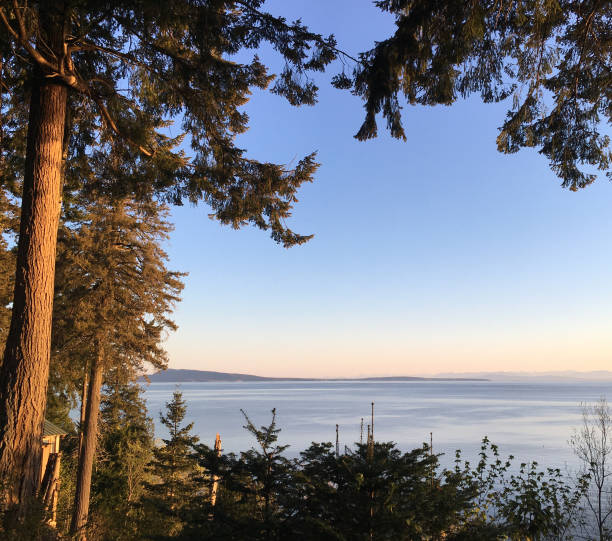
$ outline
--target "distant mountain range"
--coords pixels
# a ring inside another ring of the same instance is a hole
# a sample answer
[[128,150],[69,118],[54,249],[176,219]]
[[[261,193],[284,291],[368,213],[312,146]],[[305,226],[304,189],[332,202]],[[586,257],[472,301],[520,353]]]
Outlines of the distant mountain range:
[[575,381],[612,382],[612,371],[601,370],[595,371],[579,371],[567,370],[563,371],[531,372],[507,371],[492,372],[446,373],[436,374],[436,377],[449,378],[484,378],[493,381],[514,381],[518,382],[523,381],[545,381],[552,382]]
[[248,374],[186,369],[169,369],[147,376],[151,382],[166,382],[170,383],[193,382],[236,382],[279,381],[503,381],[511,382],[532,381],[545,381],[552,382],[575,381],[612,382],[612,371],[591,371],[587,372],[573,371],[525,372],[470,372],[442,373],[429,377],[403,376],[366,377],[352,378],[309,378],[267,377]]
[[301,378],[267,377],[245,374],[186,369],[169,369],[147,376],[151,382],[166,382],[170,383],[191,382],[240,382],[273,381],[361,381],[487,381],[487,378],[475,377],[411,377],[407,376],[387,377],[345,378]]

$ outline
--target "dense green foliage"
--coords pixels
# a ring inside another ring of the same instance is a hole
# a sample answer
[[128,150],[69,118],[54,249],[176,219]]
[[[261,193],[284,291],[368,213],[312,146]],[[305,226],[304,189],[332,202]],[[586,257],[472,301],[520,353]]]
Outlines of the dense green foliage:
[[143,501],[153,532],[157,531],[171,536],[180,532],[183,524],[181,517],[184,508],[189,505],[190,501],[199,498],[199,493],[195,480],[197,463],[191,452],[199,439],[190,433],[193,423],[183,426],[186,409],[186,405],[179,390],[174,392],[172,401],[166,404],[167,415],[160,414],[160,421],[169,431],[169,438],[163,440],[163,444],[153,449],[153,457],[148,468],[153,480],[146,485],[147,495]]
[[286,448],[277,444],[277,430],[273,413],[272,423],[257,430],[249,420],[246,427],[256,439],[257,446],[237,457],[231,454],[217,457],[213,450],[200,445],[195,452],[204,469],[221,480],[221,491],[215,507],[198,500],[196,507],[199,511],[191,514],[179,539],[281,539],[346,540],[350,539],[461,540],[533,540],[572,539],[582,520],[581,502],[587,486],[587,478],[581,477],[576,485],[556,470],[539,471],[536,464],[522,464],[517,471],[511,472],[512,457],[506,461],[500,460],[497,448],[484,439],[479,462],[473,467],[458,455],[454,469],[441,468],[438,456],[432,455],[427,445],[403,454],[392,442],[360,444],[338,456],[330,443],[314,443],[295,460],[289,460],[281,454]]
[[144,483],[148,479],[147,468],[152,458],[153,440],[153,423],[148,414],[140,385],[124,381],[125,377],[114,369],[106,378],[105,392],[101,409],[101,433],[95,469],[92,482],[91,528],[95,536],[106,539],[133,539],[138,536],[141,529],[142,511],[139,503],[144,493]]
[[116,367],[113,378],[122,373],[125,381],[133,380],[147,367],[163,368],[167,361],[162,342],[168,332],[177,328],[169,316],[183,286],[180,278],[185,275],[166,269],[167,256],[162,247],[172,227],[166,220],[167,208],[153,201],[136,201],[132,199],[111,199],[99,193],[73,199],[66,203],[58,241],[51,359],[47,408],[47,418],[70,432],[74,427],[68,415],[69,410],[80,402],[83,382],[94,360],[100,360],[106,371]]
[[562,180],[563,186],[575,190],[594,182],[597,168],[610,176],[611,152],[605,126],[612,118],[612,3],[595,0],[479,0],[475,1],[377,0],[377,6],[395,17],[396,30],[392,36],[379,42],[370,50],[361,54],[352,76],[344,74],[335,78],[335,86],[353,89],[365,102],[365,119],[356,136],[360,141],[377,135],[376,115],[382,112],[392,137],[405,138],[401,115],[401,94],[411,105],[450,105],[460,98],[477,92],[486,103],[513,98],[497,139],[498,150],[511,154],[524,147],[533,147],[548,158],[552,169]]
[[[164,331],[175,328],[168,314],[181,289],[180,275],[165,269],[166,256],[158,244],[169,232],[161,199],[175,203],[205,201],[220,222],[237,228],[248,223],[265,230],[286,247],[309,239],[286,227],[300,185],[311,180],[317,167],[313,153],[291,168],[250,158],[234,141],[249,125],[244,106],[253,88],[267,88],[296,105],[315,103],[317,89],[309,75],[324,69],[338,55],[335,42],[263,10],[263,0],[143,2],[73,0],[69,2],[0,2],[0,318],[0,339],[7,337],[14,264],[15,201],[24,177],[29,100],[34,87],[58,84],[69,88],[62,163],[63,225],[60,229],[47,417],[73,433],[70,413],[92,360],[101,358],[106,372],[101,436],[97,450],[90,529],[90,539],[188,538],[192,539],[562,539],[578,525],[585,478],[573,489],[558,470],[539,471],[535,464],[524,464],[514,474],[485,440],[481,461],[473,467],[458,460],[456,469],[444,469],[425,446],[403,454],[391,443],[367,443],[338,456],[327,443],[314,444],[293,461],[285,456],[275,422],[257,429],[246,415],[246,427],[258,444],[239,455],[221,454],[197,442],[183,422],[186,408],[178,392],[162,418],[171,435],[159,449],[153,445],[152,425],[133,379],[144,364],[163,367],[166,355],[160,344]],[[576,190],[594,181],[596,169],[607,171],[610,163],[609,139],[600,128],[610,117],[611,4],[594,0],[459,1],[379,0],[376,5],[396,17],[396,33],[359,57],[352,75],[335,77],[337,87],[348,87],[365,100],[366,118],[356,137],[366,139],[376,135],[376,115],[382,113],[393,136],[403,138],[400,95],[415,105],[451,104],[460,97],[478,92],[486,103],[515,98],[498,136],[498,148],[505,153],[533,146],[546,156],[566,187]],[[63,477],[64,494],[74,490],[77,438],[67,440]],[[276,81],[255,54],[266,43],[286,62]],[[64,529],[70,499],[62,495],[59,522]],[[32,533],[39,517],[35,513],[19,527]],[[239,62],[246,50],[253,52],[252,60]],[[173,121],[181,133],[170,136]],[[32,407],[42,417],[42,403]]]
[[168,257],[162,246],[172,228],[166,218],[168,209],[153,201],[136,201],[132,199],[111,199],[100,194],[79,198],[78,204],[72,204],[59,233],[53,327],[53,368],[55,372],[62,372],[66,378],[78,382],[94,358],[101,357],[105,368],[122,367],[122,373],[136,375],[146,367],[163,368],[167,363],[166,352],[161,345],[166,333],[177,328],[169,317],[182,289],[181,273],[171,271],[166,268]]
[[[291,486],[293,463],[282,454],[288,447],[277,444],[279,430],[276,425],[275,410],[270,425],[257,428],[245,413],[246,428],[255,438],[256,446],[238,455],[230,454],[218,456],[217,452],[203,444],[197,447],[196,456],[201,467],[210,474],[203,480],[210,488],[213,478],[219,479],[219,490],[214,508],[210,505],[210,500],[191,509],[190,520],[181,536],[182,539],[196,539],[200,537],[234,539],[277,539],[288,531],[286,511],[284,504]],[[215,517],[212,521],[208,517]]]
[[[274,79],[255,53],[244,64],[235,60],[239,51],[255,51],[266,42],[279,53],[286,67],[273,83],[270,91],[286,98],[293,105],[314,104],[318,90],[307,73],[321,71],[335,57],[334,40],[312,33],[298,21],[292,23],[262,10],[262,0],[187,2],[95,2],[83,0],[68,2],[0,3],[0,34],[1,90],[8,98],[1,109],[6,121],[2,152],[12,161],[3,172],[5,182],[18,180],[23,173],[23,156],[8,156],[19,140],[23,150],[23,132],[29,118],[23,104],[28,102],[30,78],[37,72],[56,79],[70,88],[66,158],[66,184],[81,191],[88,183],[125,195],[129,193],[142,195],[154,191],[174,202],[206,200],[220,221],[235,227],[248,223],[270,231],[274,239],[288,246],[310,238],[293,233],[283,222],[290,214],[300,184],[311,180],[317,166],[313,155],[306,156],[291,168],[249,157],[235,143],[235,137],[248,128],[248,116],[242,109],[253,88],[267,88]],[[65,53],[62,59],[40,45],[54,31]],[[179,136],[169,137],[169,119],[177,124]],[[189,152],[175,146],[185,139]],[[102,168],[111,174],[95,175]]]
[[[161,445],[153,446],[150,423],[137,386],[108,385],[103,409],[104,427],[94,485],[93,503],[88,540],[101,540],[292,540],[350,540],[391,539],[417,541],[453,540],[458,541],[555,541],[576,539],[585,520],[584,497],[589,484],[588,475],[573,480],[555,469],[540,470],[535,463],[516,465],[512,457],[502,461],[497,447],[484,438],[478,462],[471,464],[457,454],[454,467],[445,468],[426,445],[404,453],[392,443],[372,442],[358,444],[338,455],[331,443],[314,443],[293,460],[286,455],[287,446],[280,445],[274,410],[270,425],[258,427],[245,415],[245,428],[254,438],[255,446],[238,454],[218,452],[191,435],[192,424],[185,424],[186,404],[177,390],[160,418],[170,434]],[[216,483],[216,499],[211,497]]]

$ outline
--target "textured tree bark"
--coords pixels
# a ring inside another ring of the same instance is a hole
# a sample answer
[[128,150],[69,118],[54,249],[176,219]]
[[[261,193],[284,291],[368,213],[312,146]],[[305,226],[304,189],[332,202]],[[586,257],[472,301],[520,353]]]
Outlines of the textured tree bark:
[[20,515],[25,513],[31,500],[36,496],[40,479],[41,445],[49,367],[56,244],[60,204],[62,153],[67,97],[67,88],[41,76],[33,81],[30,108],[19,240],[12,317],[0,373],[0,477],[4,482],[4,504],[10,507],[16,506]]
[[71,534],[76,535],[77,540],[86,540],[85,529],[87,522],[90,499],[91,480],[98,433],[98,421],[103,371],[102,355],[99,355],[92,365],[89,381],[88,399],[86,405],[85,422],[81,430],[82,436],[82,441],[79,458],[74,508],[71,524]]
[[81,401],[80,413],[79,432],[79,457],[81,452],[83,441],[83,431],[85,426],[86,414],[87,395],[88,383],[88,375],[86,371],[83,378],[82,396]]

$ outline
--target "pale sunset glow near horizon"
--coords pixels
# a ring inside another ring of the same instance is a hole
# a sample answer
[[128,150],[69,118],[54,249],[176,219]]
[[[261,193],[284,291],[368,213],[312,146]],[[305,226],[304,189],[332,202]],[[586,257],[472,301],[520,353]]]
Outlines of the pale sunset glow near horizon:
[[[268,92],[257,92],[246,106],[252,128],[238,140],[256,158],[290,164],[316,149],[320,166],[315,182],[301,188],[289,227],[300,233],[316,235],[308,244],[287,250],[271,241],[267,232],[248,228],[236,231],[208,219],[207,205],[172,208],[175,229],[167,246],[171,269],[190,273],[174,318],[180,328],[166,341],[171,367],[292,377],[350,377],[376,375],[426,375],[444,372],[594,370],[612,370],[612,185],[602,174],[593,185],[577,193],[562,189],[545,158],[530,150],[507,156],[497,152],[495,140],[508,104],[485,105],[475,96],[449,107],[402,109],[408,141],[392,140],[380,118],[378,139],[363,143],[353,138],[363,118],[362,103],[348,92],[331,88],[330,78],[342,65],[319,77],[319,104],[298,109]],[[355,6],[351,1],[277,1],[268,8],[292,20],[300,17],[316,32],[336,34],[338,46],[354,55],[390,33],[392,21],[372,5]],[[260,55],[274,66],[266,49]]]

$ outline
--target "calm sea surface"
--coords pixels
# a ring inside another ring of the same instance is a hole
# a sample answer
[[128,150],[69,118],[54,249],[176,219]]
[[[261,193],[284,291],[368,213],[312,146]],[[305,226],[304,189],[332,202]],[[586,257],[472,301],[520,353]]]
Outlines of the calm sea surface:
[[[599,400],[602,396],[612,398],[612,383],[581,382],[575,383],[424,382],[311,382],[212,383],[182,383],[178,386],[187,402],[187,421],[194,422],[194,433],[211,446],[218,431],[221,436],[224,450],[237,452],[249,448],[254,442],[244,428],[243,408],[257,426],[268,424],[271,417],[270,410],[276,407],[280,443],[291,445],[286,454],[296,455],[313,441],[335,441],[335,424],[339,425],[341,447],[359,441],[361,417],[367,425],[370,419],[371,401],[375,402],[375,436],[378,441],[395,441],[402,450],[409,450],[427,441],[433,431],[434,451],[447,453],[444,461],[450,465],[456,449],[462,449],[467,457],[474,458],[483,435],[499,445],[502,455],[513,454],[522,461],[536,460],[542,465],[574,468],[576,463],[567,442],[573,431],[581,422],[580,402]],[[144,388],[150,415],[155,419],[156,437],[165,437],[167,433],[159,421],[159,414],[177,386],[170,383],[153,383]]]

